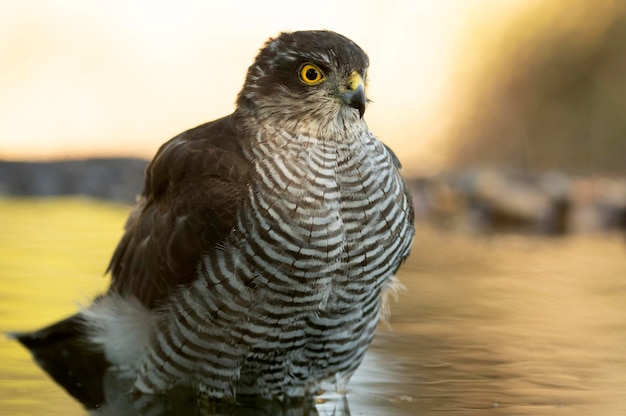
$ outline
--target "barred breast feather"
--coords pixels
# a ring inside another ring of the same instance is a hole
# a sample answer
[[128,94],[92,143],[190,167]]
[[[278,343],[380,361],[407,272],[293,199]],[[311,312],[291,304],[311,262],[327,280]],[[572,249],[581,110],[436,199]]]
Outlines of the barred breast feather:
[[[379,316],[381,291],[409,251],[413,229],[411,202],[390,153],[369,131],[363,130],[353,137],[331,143],[304,136],[280,135],[269,140],[263,140],[264,131],[241,152],[249,174],[232,223],[232,228],[216,249],[203,251],[197,272],[199,277],[189,285],[180,287],[164,307],[139,372],[136,388],[145,392],[161,391],[176,383],[188,382],[213,396],[241,394],[299,395],[316,390],[321,381],[331,377],[347,380],[360,363],[373,335]],[[191,218],[174,220],[177,228]]]

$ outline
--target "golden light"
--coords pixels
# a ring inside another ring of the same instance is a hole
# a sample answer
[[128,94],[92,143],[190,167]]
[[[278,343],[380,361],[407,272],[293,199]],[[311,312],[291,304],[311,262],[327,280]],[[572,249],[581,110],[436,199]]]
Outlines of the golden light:
[[252,2],[222,2],[220,6],[204,1],[169,2],[113,1],[88,3],[78,0],[33,2],[5,1],[0,7],[0,53],[3,61],[0,78],[0,159],[42,159],[99,155],[131,155],[150,158],[161,143],[183,130],[230,113],[247,68],[266,38],[284,30],[323,28],[334,30],[352,38],[368,52],[371,60],[370,95],[373,101],[365,117],[373,131],[398,152],[409,172],[433,169],[443,162],[440,144],[459,104],[457,67],[472,58],[463,47],[468,36],[479,36],[489,27],[502,22],[522,8],[536,7],[538,3],[519,0],[506,2],[492,0],[455,2],[423,1],[369,1],[358,3],[343,1],[319,1],[305,13],[288,1]]

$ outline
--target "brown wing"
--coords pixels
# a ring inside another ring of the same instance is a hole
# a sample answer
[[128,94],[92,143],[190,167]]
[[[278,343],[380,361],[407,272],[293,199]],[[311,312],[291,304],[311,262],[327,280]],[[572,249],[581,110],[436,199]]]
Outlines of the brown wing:
[[234,116],[230,115],[187,131],[163,144],[146,170],[145,188],[127,222],[124,234],[114,253],[108,269],[112,274],[111,291],[135,297],[148,307],[153,307],[179,285],[189,283],[195,279],[197,266],[203,252],[217,248],[233,227],[237,211],[245,194],[249,175],[249,165],[243,158]]

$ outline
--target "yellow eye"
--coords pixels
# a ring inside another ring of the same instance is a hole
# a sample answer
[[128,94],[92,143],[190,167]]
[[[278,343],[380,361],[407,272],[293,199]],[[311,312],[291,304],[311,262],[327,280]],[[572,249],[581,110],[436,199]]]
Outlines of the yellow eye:
[[301,66],[299,74],[301,79],[305,84],[310,85],[314,85],[324,80],[324,75],[320,68],[314,64],[308,63]]

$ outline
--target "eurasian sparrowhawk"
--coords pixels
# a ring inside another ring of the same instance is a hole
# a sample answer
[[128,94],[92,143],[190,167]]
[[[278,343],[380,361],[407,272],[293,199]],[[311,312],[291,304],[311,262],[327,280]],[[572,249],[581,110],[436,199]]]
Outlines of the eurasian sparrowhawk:
[[300,396],[315,392],[322,381],[331,380],[341,387],[359,366],[374,334],[381,310],[381,295],[410,250],[414,231],[411,198],[398,171],[400,165],[394,154],[371,133],[362,117],[368,101],[365,92],[369,59],[360,47],[345,37],[327,30],[284,33],[266,43],[249,69],[232,114],[189,130],[163,144],[146,171],[145,187],[126,224],[125,232],[108,266],[113,279],[109,290],[76,316],[38,332],[17,336],[28,347],[80,338],[102,353],[107,365],[119,368],[132,382],[132,390],[149,393],[162,392],[183,384],[211,397],[232,397],[241,393],[269,397]]

